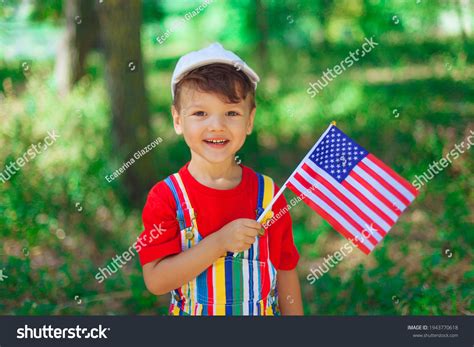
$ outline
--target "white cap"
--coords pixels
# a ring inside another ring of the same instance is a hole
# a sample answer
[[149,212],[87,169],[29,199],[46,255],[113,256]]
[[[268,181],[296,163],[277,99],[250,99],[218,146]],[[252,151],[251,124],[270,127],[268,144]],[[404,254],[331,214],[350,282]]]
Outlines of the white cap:
[[173,73],[171,83],[171,93],[174,100],[174,87],[183,77],[186,73],[199,67],[215,63],[221,63],[228,64],[235,67],[237,71],[243,71],[254,85],[255,90],[260,79],[259,76],[239,57],[234,53],[224,49],[222,45],[218,43],[213,43],[207,47],[197,51],[193,51],[181,57],[178,62]]

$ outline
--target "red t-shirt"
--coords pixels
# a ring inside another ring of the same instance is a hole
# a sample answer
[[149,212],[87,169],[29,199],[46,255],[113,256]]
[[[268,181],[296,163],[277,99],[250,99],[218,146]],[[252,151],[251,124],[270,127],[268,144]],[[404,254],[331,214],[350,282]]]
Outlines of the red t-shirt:
[[[239,218],[246,218],[255,219],[258,189],[258,179],[256,173],[248,167],[242,165],[242,180],[236,187],[226,190],[220,190],[208,187],[197,181],[188,170],[189,162],[179,170],[191,204],[197,214],[196,219],[199,232],[203,238],[218,230],[228,223]],[[164,230],[155,238],[147,237],[147,242],[142,242],[143,247],[138,251],[141,264],[143,265],[156,259],[181,252],[181,243],[178,222],[176,218],[176,204],[172,193],[164,180],[156,184],[149,193],[142,215],[144,230],[141,235],[149,234],[151,230],[159,226]],[[295,269],[299,259],[299,255],[293,240],[291,216],[288,212],[266,229],[269,237],[270,258],[276,269],[285,270]],[[276,215],[281,209],[287,206],[286,198],[282,194],[273,205],[272,209]],[[275,183],[275,193],[280,189]]]

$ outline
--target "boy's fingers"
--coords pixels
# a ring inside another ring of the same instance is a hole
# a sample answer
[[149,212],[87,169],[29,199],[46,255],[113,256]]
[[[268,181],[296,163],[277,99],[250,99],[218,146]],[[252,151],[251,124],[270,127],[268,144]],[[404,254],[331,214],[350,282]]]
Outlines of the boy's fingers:
[[260,228],[256,229],[252,228],[247,228],[246,230],[245,228],[244,234],[245,236],[254,237],[258,235],[260,231]]
[[244,240],[245,243],[251,245],[255,242],[255,237],[252,237],[246,236]]
[[261,226],[261,224],[255,220],[250,219],[246,219],[244,225],[250,228],[257,229],[259,229]]

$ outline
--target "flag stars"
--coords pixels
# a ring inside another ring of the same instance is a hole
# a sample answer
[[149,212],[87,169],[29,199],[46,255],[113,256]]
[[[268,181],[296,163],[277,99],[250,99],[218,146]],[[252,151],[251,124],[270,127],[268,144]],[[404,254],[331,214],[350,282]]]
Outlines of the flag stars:
[[345,179],[345,178],[364,156],[368,154],[361,146],[354,142],[336,127],[333,127],[321,141],[316,150],[311,156],[311,158],[315,163],[329,174],[340,182]]

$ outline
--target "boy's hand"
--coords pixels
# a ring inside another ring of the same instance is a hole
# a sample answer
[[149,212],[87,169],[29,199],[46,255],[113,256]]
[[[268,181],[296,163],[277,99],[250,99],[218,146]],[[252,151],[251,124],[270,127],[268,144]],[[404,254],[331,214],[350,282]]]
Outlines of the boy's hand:
[[249,249],[254,242],[256,237],[261,231],[262,225],[253,219],[239,218],[227,224],[218,231],[221,243],[224,251],[237,253]]

